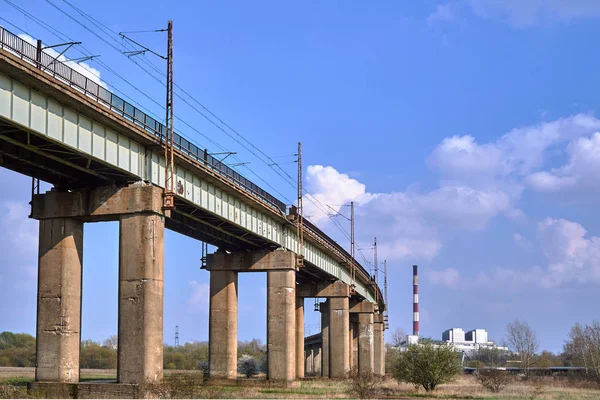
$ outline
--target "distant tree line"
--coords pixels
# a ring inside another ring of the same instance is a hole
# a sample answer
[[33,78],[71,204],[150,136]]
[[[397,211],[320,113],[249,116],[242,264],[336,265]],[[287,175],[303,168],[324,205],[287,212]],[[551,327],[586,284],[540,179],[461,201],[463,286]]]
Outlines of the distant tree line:
[[[1,332],[0,337],[0,366],[7,367],[34,367],[36,360],[36,345],[34,336],[22,333]],[[164,345],[163,365],[165,369],[190,370],[201,370],[208,371],[208,342],[193,342],[178,346]],[[80,360],[80,366],[84,369],[117,369],[117,336],[113,335],[101,343],[90,340],[81,341]],[[258,338],[248,341],[238,341],[238,349],[239,369],[241,373],[249,377],[266,371],[266,347]]]

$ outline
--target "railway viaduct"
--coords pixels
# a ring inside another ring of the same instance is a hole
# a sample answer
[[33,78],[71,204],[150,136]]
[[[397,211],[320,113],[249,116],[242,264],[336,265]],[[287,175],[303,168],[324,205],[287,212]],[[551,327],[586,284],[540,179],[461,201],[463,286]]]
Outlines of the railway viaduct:
[[304,339],[304,298],[321,298],[322,327],[319,371],[326,377],[343,378],[351,368],[383,374],[384,328],[382,314],[385,308],[379,288],[370,275],[344,249],[307,220],[301,226],[305,244],[301,248],[297,235],[299,218],[294,210],[178,134],[173,135],[174,178],[174,208],[165,209],[165,127],[116,95],[8,31],[0,27],[0,166],[54,185],[47,193],[32,192],[31,217],[39,221],[36,383],[79,383],[79,369],[84,223],[119,220],[118,384],[138,384],[163,378],[163,341],[164,229],[169,229],[215,246],[219,250],[207,256],[204,268],[210,273],[209,340],[210,376],[236,380],[237,358],[238,273],[260,272],[267,273],[267,335],[268,379],[287,382],[304,378],[306,358]]

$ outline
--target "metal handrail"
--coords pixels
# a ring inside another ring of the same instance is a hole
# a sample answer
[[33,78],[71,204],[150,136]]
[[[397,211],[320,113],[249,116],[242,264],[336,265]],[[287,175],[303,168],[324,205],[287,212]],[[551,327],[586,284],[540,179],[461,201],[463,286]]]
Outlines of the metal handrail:
[[[0,48],[5,49],[34,65],[38,66],[40,69],[76,89],[154,135],[160,139],[164,139],[166,129],[164,125],[97,83],[46,53],[42,52],[39,61],[37,57],[37,51],[36,47],[2,27],[0,27]],[[249,192],[285,213],[286,205],[282,202],[222,162],[211,156],[205,149],[201,149],[196,145],[175,132],[173,138],[175,148],[209,167],[220,175],[225,177],[244,190]]]
[[[46,53],[42,52],[39,61],[37,57],[37,48],[28,42],[0,26],[0,48],[5,50],[38,67],[44,72],[74,88],[138,126],[151,133],[161,140],[164,140],[166,130],[165,126],[104,87]],[[201,148],[175,132],[173,139],[175,148],[221,175],[242,189],[258,197],[267,203],[277,208],[285,214],[286,210],[286,205],[251,181],[209,154],[206,149]],[[352,257],[336,242],[313,225],[303,227],[311,236],[325,244],[334,253],[343,260],[349,263]],[[354,263],[367,279],[371,277],[366,271],[355,259]]]

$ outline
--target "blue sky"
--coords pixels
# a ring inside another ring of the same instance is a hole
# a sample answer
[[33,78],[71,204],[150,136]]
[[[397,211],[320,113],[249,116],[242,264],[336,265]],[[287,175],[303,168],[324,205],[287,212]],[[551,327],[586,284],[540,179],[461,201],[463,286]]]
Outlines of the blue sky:
[[[596,318],[600,275],[600,220],[594,206],[600,185],[596,172],[600,162],[600,103],[597,97],[599,58],[594,52],[600,3],[584,0],[560,1],[474,0],[405,2],[387,1],[274,2],[215,2],[69,1],[116,32],[164,28],[167,18],[174,21],[175,81],[270,157],[295,154],[297,141],[303,141],[306,189],[322,202],[347,214],[341,204],[357,201],[357,238],[366,258],[372,259],[372,237],[378,236],[379,260],[388,259],[391,328],[411,329],[411,265],[420,264],[421,332],[436,338],[449,327],[486,328],[492,339],[502,341],[507,323],[518,317],[534,326],[543,348],[559,352],[570,328],[575,322],[588,323]],[[0,330],[35,332],[37,223],[27,219],[30,179],[0,168],[0,303]],[[177,324],[182,340],[207,340],[208,272],[199,270],[202,244],[168,231],[165,254],[165,340],[171,342]],[[86,224],[84,238],[83,337],[101,340],[117,332],[117,227],[116,223]],[[128,84],[95,61],[88,62],[108,87],[126,94],[160,117],[164,112],[133,87],[162,103],[165,89],[130,60],[43,0],[33,0],[18,5],[82,45],[126,80]],[[294,199],[296,190],[258,158],[177,98],[174,113],[204,134],[205,138],[176,120],[176,130],[217,152],[207,138],[232,152],[287,199]],[[266,302],[264,273],[240,275],[239,339],[266,338]],[[20,28],[0,23],[13,31],[26,32],[50,45],[61,41],[2,0],[0,15]],[[307,214],[344,245],[348,242],[328,217],[305,200]],[[131,35],[160,52],[165,47],[163,33]],[[307,300],[306,332],[316,333],[320,320]],[[50,0],[80,21],[82,17],[63,0]],[[293,177],[296,167],[293,163],[280,166]],[[162,71],[161,60],[146,58]],[[121,39],[106,41],[121,49]],[[252,172],[241,166],[240,171],[252,178]],[[76,47],[66,55],[80,57]]]

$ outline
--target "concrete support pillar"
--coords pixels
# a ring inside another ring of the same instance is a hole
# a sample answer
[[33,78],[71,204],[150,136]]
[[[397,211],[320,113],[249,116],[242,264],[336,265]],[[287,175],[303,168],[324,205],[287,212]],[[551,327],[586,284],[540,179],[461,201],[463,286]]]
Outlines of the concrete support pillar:
[[384,331],[383,314],[375,314],[375,317],[373,327],[373,335],[374,345],[373,349],[374,357],[374,373],[381,376],[385,375],[385,352],[384,335]]
[[359,374],[366,374],[374,372],[374,352],[373,323],[373,313],[360,313],[358,316],[359,344],[359,355],[358,353],[359,366],[358,370]]
[[349,371],[353,371],[354,366],[353,349],[353,332],[352,323],[350,320],[349,325]]
[[346,297],[338,297],[329,299],[330,303],[329,340],[329,348],[330,358],[329,367],[330,377],[341,379],[346,377],[349,371],[349,299]]
[[330,304],[328,299],[325,302],[320,302],[321,322],[322,346],[321,351],[321,368],[322,376],[326,378],[330,378],[329,361],[330,350],[329,347],[329,329],[330,321],[329,308]]
[[36,381],[67,382],[79,382],[79,364],[80,344],[83,241],[83,222],[68,218],[40,219],[39,226],[38,296],[37,309],[37,330],[36,343],[37,363],[35,377]]
[[311,348],[306,351],[306,359],[305,372],[308,374],[313,374],[314,372],[314,350],[315,349]]
[[293,381],[296,377],[296,278],[296,270],[268,270],[267,275],[267,331],[268,379],[277,380]]
[[300,379],[304,378],[305,373],[304,369],[305,363],[304,334],[304,298],[296,295],[296,302],[295,313],[296,323],[295,321],[296,329],[296,377]]
[[313,373],[317,376],[321,374],[322,362],[321,358],[322,354],[322,349],[318,347],[314,349],[313,354]]
[[350,358],[351,362],[350,365],[351,371],[358,372],[358,335],[357,322],[358,318],[357,314],[350,314],[349,333],[349,338]]
[[121,216],[119,238],[119,301],[118,336],[118,361],[117,378],[119,383],[137,384],[162,379],[163,373],[163,309],[164,287],[164,216],[156,214],[137,213]]
[[209,318],[209,371],[212,378],[237,379],[237,347],[238,325],[238,272],[222,270],[220,271],[210,271],[210,295]]

